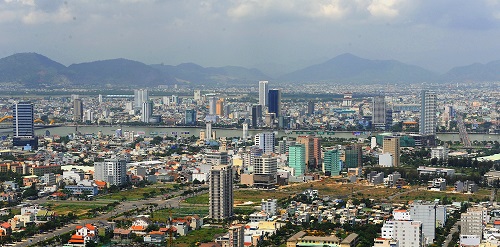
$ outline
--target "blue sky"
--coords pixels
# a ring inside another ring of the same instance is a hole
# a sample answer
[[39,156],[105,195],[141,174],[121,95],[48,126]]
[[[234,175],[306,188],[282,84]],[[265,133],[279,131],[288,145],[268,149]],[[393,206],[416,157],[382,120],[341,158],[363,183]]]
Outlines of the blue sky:
[[0,57],[19,52],[38,52],[66,65],[75,63],[121,57],[140,61],[148,64],[161,63],[176,65],[185,62],[192,62],[205,66],[237,65],[286,71],[326,60],[347,52],[369,59],[394,59],[443,73],[454,66],[467,65],[476,62],[483,63],[500,59],[500,1],[492,0],[432,0],[230,0],[104,0],[0,0]]

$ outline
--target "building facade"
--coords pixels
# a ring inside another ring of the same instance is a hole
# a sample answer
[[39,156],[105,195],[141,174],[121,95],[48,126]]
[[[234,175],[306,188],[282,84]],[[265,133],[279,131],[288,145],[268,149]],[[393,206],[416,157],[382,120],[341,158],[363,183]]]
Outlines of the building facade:
[[209,186],[209,217],[213,219],[226,219],[233,216],[233,173],[231,165],[218,165],[213,167],[210,171]]

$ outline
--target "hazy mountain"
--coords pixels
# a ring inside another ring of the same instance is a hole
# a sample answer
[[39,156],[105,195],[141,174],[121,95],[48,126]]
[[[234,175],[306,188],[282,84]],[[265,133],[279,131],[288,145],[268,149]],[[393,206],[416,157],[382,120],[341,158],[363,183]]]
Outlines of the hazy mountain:
[[171,76],[180,82],[188,83],[211,84],[227,84],[231,85],[236,84],[250,83],[265,79],[270,79],[270,77],[256,69],[249,69],[236,66],[214,67],[208,67],[206,68],[193,63],[184,63],[176,66],[168,65],[152,65],[152,67],[157,69],[163,73]]
[[68,84],[69,82],[64,74],[67,68],[63,65],[52,60],[42,55],[35,53],[19,53],[0,59],[0,82],[13,82],[21,84],[27,87],[50,85]]
[[168,84],[181,83],[196,85],[216,85],[220,86],[255,85],[260,80],[268,80],[280,82],[314,82],[351,83],[396,83],[434,81],[450,82],[471,81],[500,81],[500,61],[495,61],[485,64],[475,64],[453,68],[445,74],[440,75],[417,66],[409,65],[393,60],[371,60],[358,57],[351,54],[343,54],[327,61],[304,68],[273,79],[260,70],[235,66],[215,67],[205,67],[192,63],[185,63],[177,65],[147,65],[140,62],[124,59],[114,59],[76,64],[67,67],[42,55],[34,53],[19,53],[0,59],[0,83],[10,83],[16,85],[33,88],[42,87],[59,87],[81,85],[91,85],[102,86],[106,85],[135,86],[155,86]]
[[433,72],[427,70],[420,67],[406,64],[393,60],[371,60],[358,57],[348,53],[336,57],[323,63],[310,66],[285,75],[279,78],[280,81],[299,82],[312,82],[317,81],[345,83],[370,83],[389,82],[393,83],[400,82],[420,82],[433,80],[438,75]]
[[496,60],[498,61],[493,61],[486,64],[475,63],[467,66],[461,66],[453,68],[445,74],[440,77],[441,81],[450,82],[460,82],[483,81],[500,81],[500,60]]
[[166,75],[148,65],[135,61],[124,59],[113,59],[109,60],[105,60],[78,64],[73,64],[68,67],[69,72],[68,76],[73,83],[86,84],[93,84],[97,85],[101,84],[122,85],[132,85],[153,86],[161,84],[173,83],[174,81]]

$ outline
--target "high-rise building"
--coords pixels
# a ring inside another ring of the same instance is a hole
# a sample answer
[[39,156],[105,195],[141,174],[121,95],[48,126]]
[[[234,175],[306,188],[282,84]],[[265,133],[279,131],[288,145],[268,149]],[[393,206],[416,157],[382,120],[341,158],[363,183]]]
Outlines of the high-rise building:
[[84,123],[85,122],[90,122],[90,123],[94,122],[94,112],[92,110],[88,109],[89,110],[85,110],[83,118]]
[[436,93],[431,91],[423,90],[421,93],[421,111],[419,123],[419,134],[424,135],[436,135],[437,119],[436,112],[437,114],[436,103],[437,97]]
[[418,221],[402,220],[393,220],[391,221],[386,221],[383,226],[381,230],[383,239],[396,239],[399,243],[399,247],[421,247],[426,246],[423,237],[425,234],[423,231],[423,227],[422,222]]
[[274,113],[275,115],[275,117],[279,117],[281,113],[280,114],[281,108],[281,91],[278,89],[271,89],[273,90],[269,90],[268,97],[268,112],[270,113]]
[[94,176],[95,180],[104,181],[110,185],[114,185],[119,186],[126,183],[127,179],[127,169],[125,160],[111,159],[106,159],[102,162],[94,162]]
[[437,223],[436,216],[436,210],[437,206],[435,203],[418,201],[414,201],[410,206],[410,211],[409,209],[411,220],[418,221],[422,222],[422,231],[424,235],[426,244],[430,244],[434,242]]
[[195,101],[200,100],[201,100],[201,91],[199,90],[194,90],[194,99]]
[[205,138],[207,140],[211,140],[212,138],[212,123],[210,122],[206,122]]
[[143,103],[149,101],[149,97],[148,90],[146,89],[137,89],[139,90],[134,90],[134,107],[137,109],[141,109],[143,105]]
[[313,155],[315,167],[318,169],[321,169],[322,159],[322,151],[321,142],[321,138],[317,137],[314,137],[313,140]]
[[309,116],[314,115],[315,107],[315,103],[312,101],[308,101],[308,109],[307,107],[308,111],[307,112]]
[[275,149],[275,133],[273,132],[264,132],[256,134],[254,139],[255,145],[259,146],[259,148],[263,150],[263,153],[268,153],[266,154],[274,153]]
[[14,137],[30,137],[28,138],[34,137],[34,108],[32,103],[16,103],[13,108],[13,132]]
[[372,125],[373,129],[380,129],[385,130],[387,127],[386,123],[386,119],[387,105],[385,100],[385,96],[376,96],[373,98],[372,107]]
[[208,99],[209,115],[216,115],[217,98],[216,96],[209,96]]
[[208,149],[204,151],[205,155],[205,160],[207,164],[216,165],[227,165],[229,162],[228,157],[228,153],[224,151],[219,151]]
[[303,144],[305,148],[305,163],[309,165],[312,165],[309,163],[312,163],[314,159],[313,152],[314,144],[312,138],[314,137],[310,136],[298,136],[296,140],[296,143],[299,144]]
[[209,173],[209,218],[216,219],[226,219],[233,216],[233,173],[231,165],[216,165],[218,166],[213,166]]
[[243,140],[247,140],[249,135],[248,132],[248,123],[243,123],[242,126],[242,138]]
[[149,123],[153,112],[153,102],[151,101],[145,101],[147,102],[143,102],[142,109],[141,121],[147,123]]
[[323,168],[323,172],[327,175],[335,176],[339,175],[341,171],[340,154],[339,150],[337,149],[332,149],[334,150],[329,150],[324,153]]
[[277,165],[277,157],[266,154],[262,154],[264,155],[254,157],[254,187],[261,188],[269,189],[274,187],[276,183]]
[[188,125],[196,125],[197,117],[197,113],[195,109],[186,109],[185,114],[185,124]]
[[460,235],[476,235],[481,240],[483,236],[483,229],[488,221],[487,209],[482,207],[473,207],[468,209],[466,213],[461,213],[461,228]]
[[78,98],[73,101],[73,120],[76,122],[81,122],[83,119],[83,103],[81,99]]
[[268,85],[268,81],[259,81],[259,105],[263,106],[267,106],[268,104],[268,90],[269,92]]
[[289,145],[288,160],[288,166],[294,169],[294,176],[301,176],[305,174],[306,170],[306,149],[304,145],[302,144],[298,144],[290,146]]
[[262,105],[253,105],[252,108],[252,128],[258,128],[261,123],[262,117]]
[[216,101],[216,115],[217,115],[221,117],[225,116],[224,115],[224,98],[220,98],[220,99]]
[[361,145],[359,144],[356,144],[347,146],[346,145],[344,157],[345,167],[348,168],[352,168],[361,167],[362,165],[362,154]]
[[24,102],[15,104],[12,111],[13,121],[13,146],[25,146],[29,144],[33,149],[37,149],[38,145],[38,140],[35,135],[34,128],[34,107],[32,103]]
[[223,242],[222,246],[233,247],[245,247],[244,242],[244,237],[245,225],[243,224],[239,224],[237,225],[233,225],[229,227],[228,232],[229,237],[227,246]]
[[400,138],[396,136],[385,136],[383,140],[383,152],[386,153],[390,153],[392,156],[392,166],[396,167],[400,166]]

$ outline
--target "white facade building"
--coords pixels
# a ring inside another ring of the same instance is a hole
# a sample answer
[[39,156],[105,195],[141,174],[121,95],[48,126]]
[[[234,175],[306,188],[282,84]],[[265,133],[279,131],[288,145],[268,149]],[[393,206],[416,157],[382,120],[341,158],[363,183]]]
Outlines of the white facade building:
[[126,173],[127,173],[126,160],[110,159],[106,159],[102,162],[94,162],[94,176],[95,180],[103,181],[111,185],[116,185],[118,186],[126,183],[127,177]]
[[402,221],[394,220],[385,222],[382,228],[382,232],[381,237],[385,239],[396,239],[399,243],[399,247],[420,247],[424,246],[424,243],[422,227],[422,223],[418,221]]

